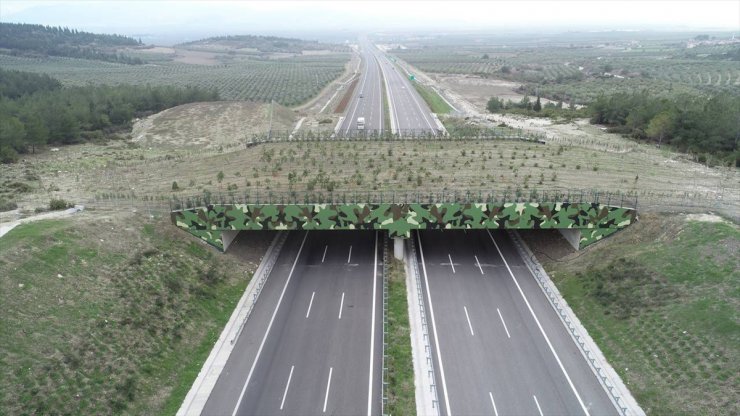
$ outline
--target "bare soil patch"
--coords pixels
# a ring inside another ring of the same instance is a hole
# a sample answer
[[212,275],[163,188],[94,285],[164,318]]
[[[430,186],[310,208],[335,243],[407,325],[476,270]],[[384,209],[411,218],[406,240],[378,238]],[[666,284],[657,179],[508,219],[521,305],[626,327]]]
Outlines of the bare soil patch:
[[[177,148],[194,147],[213,149],[236,146],[244,143],[245,139],[253,134],[263,133],[268,131],[271,107],[269,104],[250,102],[207,102],[187,104],[169,109],[136,122],[132,131],[133,142],[145,147],[173,147]],[[274,108],[272,123],[273,130],[291,130],[295,121],[295,115],[291,110],[276,104]]]
[[344,113],[348,104],[352,97],[355,88],[359,80],[359,77],[353,80],[349,85],[339,103],[334,110],[334,113]]
[[176,49],[173,59],[175,61],[195,65],[205,65],[212,66],[221,64],[217,57],[220,56],[216,53],[201,51],[196,51],[184,49]]

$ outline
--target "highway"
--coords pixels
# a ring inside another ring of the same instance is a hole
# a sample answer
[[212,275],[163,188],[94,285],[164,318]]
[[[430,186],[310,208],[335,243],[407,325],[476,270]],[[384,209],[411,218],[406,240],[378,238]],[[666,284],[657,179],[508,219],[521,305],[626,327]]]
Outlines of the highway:
[[384,127],[382,88],[383,82],[377,60],[369,44],[361,43],[362,68],[360,78],[353,92],[353,96],[346,109],[345,115],[337,131],[341,135],[357,135],[357,117],[365,117],[365,129],[369,134],[382,131]]
[[618,414],[599,382],[514,247],[507,234],[501,231],[476,230],[460,231],[429,231],[418,232],[416,243],[427,311],[431,318],[436,384],[443,415],[611,415]]
[[437,126],[429,108],[426,103],[413,86],[405,73],[388,59],[387,56],[373,47],[374,52],[380,63],[380,67],[389,93],[389,107],[390,117],[394,132],[398,132],[402,135],[423,134],[427,133],[438,134]]
[[[347,107],[344,118],[336,131],[342,135],[357,135],[357,118],[365,117],[365,130],[369,133],[389,129],[393,132],[401,135],[424,134],[428,133],[437,134],[438,128],[429,108],[426,103],[413,86],[403,71],[389,60],[384,54],[368,41],[364,40],[359,43],[363,62],[361,75],[350,102]],[[386,97],[391,126],[383,126],[383,84],[387,90]]]
[[251,316],[240,335],[203,411],[203,415],[375,415],[381,413],[382,317],[382,235],[375,232],[345,231],[312,231],[308,232],[292,232],[284,246]]

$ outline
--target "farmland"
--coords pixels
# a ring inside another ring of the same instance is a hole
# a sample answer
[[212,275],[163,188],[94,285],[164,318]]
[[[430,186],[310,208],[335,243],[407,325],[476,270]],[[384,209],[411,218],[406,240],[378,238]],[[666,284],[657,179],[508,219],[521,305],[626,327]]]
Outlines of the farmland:
[[62,57],[45,57],[41,58],[0,55],[0,68],[50,74],[67,85],[109,84],[196,86],[217,91],[221,98],[228,100],[249,100],[267,102],[273,100],[287,106],[295,106],[307,101],[320,92],[324,87],[342,74],[349,59],[349,53],[334,53],[325,55],[316,55],[267,60],[257,59],[225,59],[216,61],[217,65],[199,65],[167,60],[165,54],[150,54],[155,62],[136,66],[114,63]]
[[[740,48],[740,43],[686,46],[691,34],[641,34],[617,38],[581,37],[577,41],[560,34],[544,39],[512,38],[477,39],[473,38],[456,39],[454,44],[433,44],[429,41],[411,41],[402,43],[406,49],[391,49],[391,53],[429,74],[456,74],[515,81],[524,85],[527,92],[532,95],[537,88],[543,96],[555,99],[573,99],[580,103],[588,103],[600,94],[623,90],[645,90],[664,96],[673,96],[680,93],[707,94],[726,91],[736,93],[740,84],[740,68],[737,64],[737,52]],[[730,38],[728,34],[717,34],[718,39]]]

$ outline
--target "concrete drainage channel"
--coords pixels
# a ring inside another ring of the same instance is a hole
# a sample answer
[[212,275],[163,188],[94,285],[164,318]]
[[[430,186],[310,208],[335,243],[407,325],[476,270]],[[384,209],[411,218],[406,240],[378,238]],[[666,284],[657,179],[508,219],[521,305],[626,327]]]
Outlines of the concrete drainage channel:
[[248,319],[284,244],[288,236],[289,232],[278,232],[270,245],[224,329],[219,337],[177,413],[178,416],[201,414],[206,403],[233,349],[237,339]]

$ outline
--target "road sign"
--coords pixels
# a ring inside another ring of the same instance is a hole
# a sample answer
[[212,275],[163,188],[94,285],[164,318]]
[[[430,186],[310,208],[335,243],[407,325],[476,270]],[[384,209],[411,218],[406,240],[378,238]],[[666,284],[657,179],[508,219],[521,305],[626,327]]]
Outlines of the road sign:
[[415,80],[415,76],[413,74],[409,74],[409,80],[413,81]]

